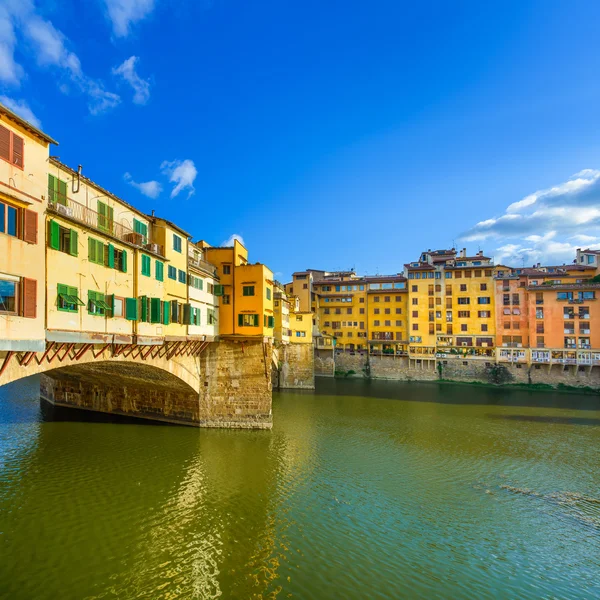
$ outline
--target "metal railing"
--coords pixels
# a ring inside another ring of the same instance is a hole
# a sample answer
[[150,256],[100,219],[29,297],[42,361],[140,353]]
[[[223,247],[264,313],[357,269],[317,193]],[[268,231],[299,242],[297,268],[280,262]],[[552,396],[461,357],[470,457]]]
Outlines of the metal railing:
[[99,213],[85,206],[51,190],[48,196],[48,207],[50,211],[62,216],[69,218],[117,239],[140,247],[157,254],[164,256],[164,250],[162,245],[153,243],[149,240],[145,240],[143,235],[134,231],[127,226],[116,222],[108,216]]
[[197,268],[216,275],[216,268],[213,264],[206,261],[202,259],[196,259],[188,255],[188,265],[193,266]]

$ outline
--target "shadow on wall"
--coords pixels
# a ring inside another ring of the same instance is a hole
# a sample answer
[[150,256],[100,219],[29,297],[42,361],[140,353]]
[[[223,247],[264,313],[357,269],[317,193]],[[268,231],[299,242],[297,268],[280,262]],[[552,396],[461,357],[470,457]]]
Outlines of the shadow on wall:
[[361,379],[341,379],[316,377],[316,395],[373,397],[383,399],[449,404],[515,406],[559,408],[600,411],[600,395],[590,395],[552,391],[527,390],[515,388],[440,382],[407,382]]

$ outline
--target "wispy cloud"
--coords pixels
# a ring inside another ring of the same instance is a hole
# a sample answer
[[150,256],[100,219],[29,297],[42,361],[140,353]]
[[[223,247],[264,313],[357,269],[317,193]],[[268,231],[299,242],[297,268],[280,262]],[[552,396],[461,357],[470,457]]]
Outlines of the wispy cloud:
[[150,198],[154,199],[158,197],[162,191],[162,185],[157,181],[153,180],[146,182],[139,182],[134,181],[130,173],[126,172],[124,175],[124,180],[132,186],[139,190],[142,194]]
[[114,34],[118,37],[125,37],[129,35],[132,25],[145,18],[153,11],[155,4],[155,0],[104,0],[109,18],[112,24]]
[[193,185],[197,175],[197,170],[192,160],[186,159],[187,160],[164,161],[161,165],[161,171],[169,177],[169,181],[175,184],[169,197],[174,198],[182,191],[188,189],[188,198],[195,193],[195,189]]
[[15,113],[36,127],[41,129],[41,122],[35,115],[25,100],[16,100],[3,95],[0,98],[0,102]]
[[136,64],[139,58],[135,56],[131,56],[120,65],[112,70],[113,74],[120,77],[130,84],[134,91],[133,102],[137,104],[146,104],[150,96],[150,85],[149,81],[142,79],[138,74],[135,69]]
[[221,243],[221,246],[225,247],[229,247],[234,245],[234,241],[236,241],[236,240],[240,243],[245,246],[244,240],[242,236],[234,233],[231,236]]
[[37,11],[32,0],[4,0],[0,9],[0,80],[5,83],[18,86],[24,76],[24,70],[15,60],[14,52],[18,33],[24,38],[33,51],[36,62],[42,68],[56,69],[65,80],[58,88],[64,93],[68,93],[72,87],[88,96],[88,108],[92,114],[98,114],[118,105],[121,99],[117,94],[107,91],[102,83],[89,77],[83,72],[80,61],[76,54],[68,49],[68,40],[50,21],[43,18]]
[[537,191],[509,205],[502,215],[481,221],[462,235],[461,239],[465,241],[485,241],[491,245],[496,245],[496,261],[538,262],[571,262],[577,248],[583,245],[595,245],[600,241],[600,170],[592,169],[583,169],[564,182],[546,189]]

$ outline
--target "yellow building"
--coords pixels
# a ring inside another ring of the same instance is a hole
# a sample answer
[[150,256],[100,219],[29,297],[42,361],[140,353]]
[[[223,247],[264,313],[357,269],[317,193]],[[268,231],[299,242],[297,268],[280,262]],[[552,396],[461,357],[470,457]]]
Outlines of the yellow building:
[[474,256],[467,256],[465,248],[457,255],[455,249],[423,252],[419,260],[405,265],[405,270],[408,281],[409,345],[409,355],[434,357],[436,353],[457,353],[493,357],[495,344],[495,289],[494,276],[495,268],[490,259],[481,252]]
[[274,337],[275,341],[284,344],[288,344],[292,333],[290,329],[290,310],[291,302],[282,288],[276,289],[274,296],[274,315],[275,319],[274,328]]
[[[107,341],[131,343],[133,335],[148,336],[162,335],[150,317],[151,297],[161,301],[163,294],[162,274],[165,260],[163,247],[152,238],[147,217],[141,212],[96,184],[86,177],[51,157],[48,165],[47,252],[47,339],[52,342],[98,340],[97,334],[103,334]],[[138,271],[145,274],[138,277]]]
[[[163,267],[164,291],[162,309],[162,333],[168,341],[184,341],[187,334],[187,324],[185,318],[188,310],[184,308],[188,303],[188,287],[187,282],[188,260],[188,240],[190,235],[176,225],[164,219],[156,217],[153,213],[149,218],[151,226],[151,232],[156,248],[161,250],[165,259],[165,266]],[[152,267],[156,270],[156,265],[151,265],[152,258],[149,254],[146,259],[143,253],[141,261],[140,280],[156,278],[156,271],[153,272]]]
[[202,336],[205,341],[215,340],[219,334],[218,314],[219,310],[219,298],[215,293],[215,287],[220,284],[215,266],[204,260],[204,252],[191,242],[188,246],[188,280],[189,320],[188,335],[193,337]]
[[272,271],[262,263],[248,264],[248,250],[236,239],[232,247],[213,247],[204,241],[198,242],[197,246],[203,250],[207,261],[216,266],[220,284],[216,294],[222,297],[219,307],[219,335],[241,337],[274,337],[275,317],[273,299],[274,281]]
[[0,317],[0,351],[40,351],[45,349],[45,233],[44,218],[49,149],[49,145],[57,142],[0,104]]

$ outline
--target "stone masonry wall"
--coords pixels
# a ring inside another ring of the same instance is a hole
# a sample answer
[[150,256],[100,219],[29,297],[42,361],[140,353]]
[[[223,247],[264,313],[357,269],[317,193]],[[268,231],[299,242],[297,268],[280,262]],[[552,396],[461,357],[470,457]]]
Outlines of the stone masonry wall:
[[315,349],[314,364],[314,369],[315,375],[319,376],[334,377],[335,365],[333,351],[329,350],[323,350]]
[[280,389],[314,389],[315,385],[314,374],[315,376],[315,364],[314,349],[312,344],[292,344],[282,345],[279,349],[279,356],[280,364],[278,385]]
[[201,426],[210,427],[245,428],[257,428],[264,429],[272,427],[272,390],[271,371],[272,343],[257,341],[234,341],[222,340],[213,344],[197,359],[200,379],[199,421]]

